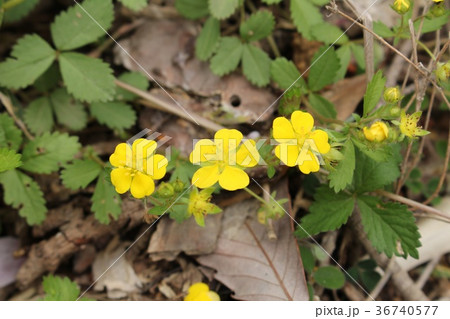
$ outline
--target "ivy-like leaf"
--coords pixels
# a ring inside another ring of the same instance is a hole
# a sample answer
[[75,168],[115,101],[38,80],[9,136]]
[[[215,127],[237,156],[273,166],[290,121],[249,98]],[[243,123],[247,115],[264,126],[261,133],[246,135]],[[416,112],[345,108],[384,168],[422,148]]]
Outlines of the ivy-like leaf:
[[270,81],[270,63],[271,61],[268,55],[264,51],[254,45],[246,44],[244,46],[242,58],[242,64],[243,72],[247,79],[253,84],[257,86],[263,86],[267,85]]
[[322,16],[318,8],[311,3],[310,0],[290,0],[290,10],[292,19],[299,32],[308,40],[314,39],[311,33],[312,27],[318,24],[323,22]]
[[131,106],[122,102],[108,102],[104,103],[93,103],[90,107],[91,113],[100,123],[105,125],[112,129],[122,130],[127,129],[134,125],[137,117],[135,112]]
[[107,173],[103,170],[100,174],[95,189],[94,193],[91,199],[92,203],[91,209],[95,214],[96,219],[103,224],[110,224],[110,217],[117,219],[121,212],[121,200],[119,194],[115,191],[114,187],[108,179],[107,181]]
[[322,42],[325,44],[329,45],[333,44],[337,44],[341,45],[349,41],[348,36],[339,28],[329,23],[322,23],[315,25],[311,28],[311,33],[313,37],[317,40]]
[[0,147],[5,147],[17,151],[22,143],[22,134],[21,130],[16,127],[14,122],[12,118],[6,113],[2,113],[0,116]]
[[61,173],[61,178],[64,185],[69,189],[76,190],[80,188],[84,188],[96,178],[97,178],[102,170],[102,166],[94,161],[90,160],[80,160],[76,159],[78,160],[74,160],[72,164],[67,165]]
[[384,78],[381,70],[379,70],[373,77],[371,81],[368,83],[365,95],[364,94],[363,112],[363,116],[367,116],[376,106],[380,99],[383,93],[386,81],[386,78]]
[[[141,90],[146,91],[149,86],[149,82],[146,76],[139,72],[126,72],[122,74],[117,78],[121,81],[131,85]],[[116,94],[115,99],[121,101],[132,101],[139,97],[138,96],[122,88],[118,87],[116,89]]]
[[274,17],[272,13],[268,11],[258,11],[250,16],[245,22],[240,25],[240,34],[243,39],[249,42],[257,41],[266,37],[271,34],[275,25],[275,21]]
[[330,181],[330,187],[334,189],[336,193],[346,188],[353,180],[353,176],[355,168],[355,152],[353,143],[351,139],[348,139],[344,144],[342,154],[343,154],[343,158],[336,167],[334,171],[331,171],[328,177]]
[[323,46],[318,51],[314,56],[312,62],[309,74],[308,81],[309,88],[313,91],[318,91],[327,85],[332,84],[340,67],[340,62],[338,57],[333,47]]
[[210,58],[214,51],[217,47],[219,42],[220,36],[220,24],[219,20],[218,20],[213,17],[209,17],[206,21],[196,41],[195,53],[197,58],[202,61],[205,61]]
[[70,93],[77,99],[88,102],[106,101],[111,100],[115,93],[115,84],[111,69],[108,64],[104,63],[102,60],[89,57],[78,53],[69,52],[67,53],[62,53],[59,58],[62,77],[69,93]]
[[53,92],[50,97],[51,104],[54,112],[56,116],[57,121],[68,128],[75,131],[83,129],[87,123],[87,114],[83,105],[77,101],[71,96],[68,93],[65,89],[61,88]]
[[31,102],[25,110],[24,115],[24,120],[31,132],[37,135],[41,135],[42,133],[51,131],[53,127],[54,123],[52,110],[48,96],[43,96]]
[[196,19],[201,18],[209,14],[208,0],[176,0],[175,2],[175,6],[179,13],[185,17],[189,19]]
[[10,170],[0,173],[0,182],[3,186],[4,190],[4,202],[14,208],[19,210],[19,215],[25,218],[29,225],[34,225],[39,224],[45,220],[47,209],[45,205],[45,200],[42,192],[38,184],[28,176],[19,171],[14,169],[15,170]]
[[271,76],[274,81],[278,84],[281,89],[287,89],[295,82],[294,87],[301,87],[306,85],[300,73],[297,68],[293,62],[283,57],[279,57],[272,61],[271,66]]
[[327,118],[336,118],[337,114],[334,104],[322,96],[314,93],[309,94],[309,102],[312,108],[318,113],[323,116]]
[[21,154],[17,154],[14,150],[10,150],[6,148],[0,148],[0,173],[1,173],[8,170],[14,169],[22,165],[21,158]]
[[217,75],[220,76],[226,75],[236,69],[240,62],[242,57],[243,50],[243,46],[239,39],[235,37],[223,37],[220,42],[219,48],[217,50],[217,54],[212,57],[210,65],[212,72]]
[[240,1],[238,0],[229,0],[225,1],[221,0],[208,0],[209,2],[209,10],[212,15],[216,18],[220,20],[225,19],[232,15],[238,6]]
[[134,11],[139,11],[148,5],[148,0],[119,0],[123,5],[130,9]]
[[76,4],[56,17],[54,21],[51,25],[51,32],[53,41],[58,49],[63,51],[76,49],[93,42],[106,34],[103,32],[111,27],[114,17],[114,8],[111,0],[85,0],[80,5]]

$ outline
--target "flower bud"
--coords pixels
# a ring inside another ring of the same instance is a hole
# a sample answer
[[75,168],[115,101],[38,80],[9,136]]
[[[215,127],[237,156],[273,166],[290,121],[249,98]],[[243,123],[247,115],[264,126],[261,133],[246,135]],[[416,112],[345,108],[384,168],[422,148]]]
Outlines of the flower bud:
[[385,89],[383,96],[384,100],[388,103],[397,103],[402,97],[400,93],[400,90],[396,87],[389,87]]
[[437,66],[436,72],[436,76],[440,82],[441,81],[446,82],[450,76],[450,61],[444,64],[442,63],[438,63]]
[[446,14],[447,11],[445,7],[443,2],[433,5],[429,12],[429,16],[428,14],[427,17],[430,16],[435,18],[440,17]]
[[402,15],[409,11],[409,10],[411,6],[410,0],[395,0],[392,6],[393,10]]
[[393,106],[390,110],[390,115],[393,116],[397,117],[399,116],[401,112],[401,108],[397,106]]
[[384,122],[379,121],[374,123],[373,123],[370,128],[365,127],[363,128],[363,132],[367,140],[377,142],[381,142],[385,140],[388,136],[389,134],[389,130],[387,126]]
[[171,184],[164,182],[160,184],[160,185],[157,192],[159,196],[163,197],[164,198],[168,198],[174,195],[174,188]]
[[179,179],[176,179],[173,183],[172,181],[172,185],[173,187],[175,192],[179,193],[179,192],[183,191],[183,190],[185,187],[185,183]]

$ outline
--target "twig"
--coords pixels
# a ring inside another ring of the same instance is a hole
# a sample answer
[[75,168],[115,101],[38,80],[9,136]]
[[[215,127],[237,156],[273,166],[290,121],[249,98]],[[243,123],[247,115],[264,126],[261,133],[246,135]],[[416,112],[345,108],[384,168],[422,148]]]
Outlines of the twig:
[[413,142],[411,141],[408,145],[407,149],[403,162],[401,166],[401,171],[400,176],[396,189],[396,194],[399,194],[402,187],[407,177],[405,175],[407,165],[412,147]]
[[419,278],[416,282],[416,286],[420,289],[422,289],[425,284],[432,273],[437,264],[438,264],[441,257],[442,256],[438,255],[431,259],[423,271]]
[[[387,268],[386,268],[382,277],[378,282],[374,288],[370,293],[370,294],[375,300],[377,297],[380,293],[389,280],[393,272],[393,268],[395,261],[396,260],[392,258],[389,262]],[[370,301],[373,299],[369,298],[366,298],[366,301]]]
[[[363,31],[364,43],[365,58],[366,68],[366,72],[367,82],[369,83],[371,80],[374,74],[374,41],[373,37],[371,33],[365,30]],[[366,15],[363,19],[364,24],[369,30],[373,30],[373,24],[370,15]]]
[[34,136],[30,133],[24,123],[15,115],[14,108],[11,101],[9,97],[0,92],[0,99],[7,111],[14,120],[19,128],[22,130],[26,137],[30,140],[34,140]]

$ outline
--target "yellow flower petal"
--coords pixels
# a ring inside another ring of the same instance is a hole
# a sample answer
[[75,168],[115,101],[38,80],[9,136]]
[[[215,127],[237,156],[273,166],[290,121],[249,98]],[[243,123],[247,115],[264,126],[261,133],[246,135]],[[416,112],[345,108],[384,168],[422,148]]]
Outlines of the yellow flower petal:
[[133,197],[138,198],[142,198],[146,196],[148,196],[154,192],[155,186],[153,179],[150,176],[140,172],[136,172],[136,173],[131,183],[131,193]]
[[315,172],[319,171],[320,165],[318,160],[316,156],[310,151],[308,151],[306,157],[301,159],[300,161],[299,168],[302,173],[307,174],[312,173],[310,172]]
[[141,138],[135,140],[132,145],[133,159],[137,161],[139,163],[140,160],[150,158],[148,157],[152,156],[157,147],[157,143],[153,140],[150,140]]
[[218,153],[219,159],[227,159],[229,151],[235,150],[238,146],[242,140],[243,136],[241,132],[235,129],[221,129],[215,133],[214,142],[218,149]]
[[[114,153],[109,158],[111,165],[115,167],[128,166],[127,163],[127,148],[129,148],[129,146],[125,143],[121,143],[116,146]],[[128,163],[129,164],[131,164],[131,158],[130,156]]]
[[226,166],[224,170],[219,177],[219,183],[221,187],[227,190],[232,191],[239,189],[242,189],[248,186],[249,182],[249,177],[245,171],[236,167]]
[[216,159],[216,146],[212,140],[208,139],[201,139],[195,144],[194,149],[191,153],[190,155],[190,159],[191,163],[196,164],[202,163],[214,160]]
[[316,130],[309,135],[309,136],[314,142],[312,145],[312,150],[317,151],[323,154],[324,154],[328,153],[330,149],[330,145],[328,142],[328,135],[325,131],[321,130]]
[[314,120],[310,113],[300,111],[296,111],[292,113],[291,118],[292,125],[295,132],[301,135],[303,135],[309,133],[312,129],[314,125]]
[[253,167],[257,165],[260,159],[260,155],[257,150],[256,147],[256,142],[253,140],[245,140],[244,142],[239,149],[236,154],[236,163],[241,166],[246,167]]
[[130,187],[132,180],[132,175],[131,177],[132,170],[129,168],[116,168],[111,171],[111,181],[113,185],[114,185],[117,192],[117,193],[122,194],[126,192],[130,189]]
[[209,297],[211,300],[212,301],[220,301],[220,297],[217,293],[213,291],[209,291],[208,293]]
[[289,142],[290,140],[294,140],[296,139],[294,131],[291,122],[287,119],[283,117],[277,117],[273,122],[273,137],[276,141],[280,143]]
[[297,144],[293,145],[284,144],[280,144],[275,147],[275,155],[286,165],[290,167],[293,167],[297,165],[297,159],[300,151],[298,146]]
[[194,174],[192,178],[192,184],[200,188],[207,188],[212,186],[213,185],[218,181],[219,177],[219,168],[217,164],[216,164],[208,166],[199,168]]
[[153,179],[158,180],[164,177],[166,173],[166,169],[168,164],[168,162],[167,158],[162,155],[158,154],[156,154],[152,156],[147,160],[143,160],[144,162],[144,171],[142,171],[153,178]]
[[200,282],[198,282],[193,284],[189,287],[188,292],[190,294],[196,294],[202,292],[207,292],[209,291],[209,287],[207,284]]

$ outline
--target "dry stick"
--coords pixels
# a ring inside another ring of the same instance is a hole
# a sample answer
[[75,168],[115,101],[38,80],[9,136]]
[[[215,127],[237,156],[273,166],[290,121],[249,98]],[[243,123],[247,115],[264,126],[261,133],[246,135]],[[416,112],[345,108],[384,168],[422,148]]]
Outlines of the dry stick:
[[22,130],[26,137],[30,140],[34,140],[34,136],[30,133],[24,123],[15,115],[13,106],[11,101],[9,97],[0,92],[0,100],[3,104],[5,107],[7,111],[14,120],[19,128]]
[[400,178],[397,184],[396,191],[396,192],[394,193],[399,194],[405,180],[406,180],[406,176],[405,174],[407,166],[407,163],[409,159],[410,154],[412,147],[413,141],[410,141],[410,142],[408,145],[406,153],[403,161],[401,167]]
[[117,79],[115,79],[115,84],[120,87],[143,98],[145,100],[141,100],[141,103],[147,106],[166,112],[176,115],[188,121],[193,122],[197,121],[199,125],[210,131],[217,131],[224,128],[224,127],[212,121],[202,117],[196,114],[192,114],[192,118],[186,115],[181,109],[176,106],[169,103],[145,91],[139,89]]
[[[370,294],[372,296],[375,300],[380,293],[389,280],[393,272],[393,266],[396,260],[392,259],[391,259],[386,268],[382,277],[378,282],[374,288],[370,293]],[[370,298],[366,298],[366,301],[371,301],[372,299]]]
[[438,255],[431,259],[423,271],[419,278],[416,282],[416,286],[420,289],[422,289],[425,284],[432,273],[437,264],[438,264],[441,257],[442,256]]

